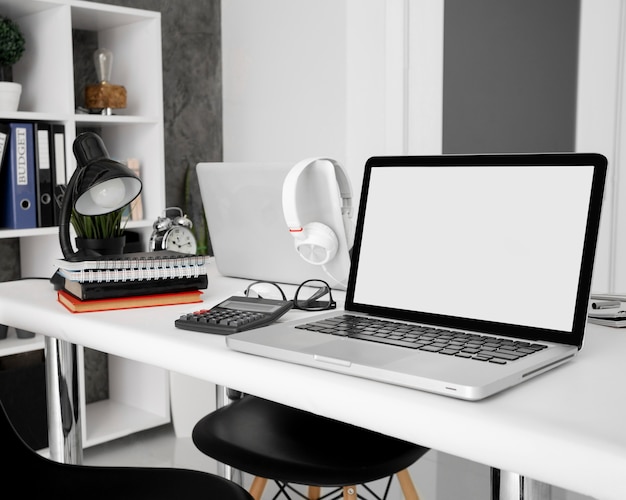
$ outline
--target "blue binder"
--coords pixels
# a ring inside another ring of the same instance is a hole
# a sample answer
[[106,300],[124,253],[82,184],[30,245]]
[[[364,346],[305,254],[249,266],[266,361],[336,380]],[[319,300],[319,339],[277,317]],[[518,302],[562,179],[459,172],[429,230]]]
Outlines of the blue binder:
[[3,211],[3,227],[16,229],[31,228],[37,227],[37,195],[33,127],[32,123],[10,123],[10,144],[8,152],[8,161],[5,165],[6,169],[5,176],[5,191],[3,195],[4,206]]

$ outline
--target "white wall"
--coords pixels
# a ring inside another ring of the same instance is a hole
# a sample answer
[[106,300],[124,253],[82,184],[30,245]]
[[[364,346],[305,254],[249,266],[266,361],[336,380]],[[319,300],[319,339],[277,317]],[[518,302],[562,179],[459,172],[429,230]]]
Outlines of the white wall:
[[224,157],[226,161],[295,161],[310,156],[334,156],[345,161],[346,123],[346,20],[345,3],[327,0],[313,2],[274,0],[256,1],[230,0],[222,3],[223,88],[224,114]]
[[626,157],[626,143],[624,118],[626,114],[624,98],[625,17],[626,8],[623,0],[604,0],[600,2],[592,0],[582,0],[580,34],[576,150],[599,152],[608,157],[609,165],[593,285],[592,291],[624,293],[626,289],[626,205],[624,197],[626,193],[626,177],[623,164]]
[[443,66],[443,0],[423,2],[402,0],[265,0],[230,0],[222,2],[223,91],[224,107],[224,161],[296,161],[311,156],[330,156],[340,161],[348,170],[357,200],[365,159],[374,155],[441,152],[441,113]]

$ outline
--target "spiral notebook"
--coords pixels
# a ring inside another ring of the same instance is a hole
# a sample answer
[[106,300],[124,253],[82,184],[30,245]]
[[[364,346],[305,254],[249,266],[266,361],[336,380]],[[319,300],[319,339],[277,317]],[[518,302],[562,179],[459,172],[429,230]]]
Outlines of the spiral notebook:
[[[366,164],[349,279],[344,309],[227,336],[227,346],[234,350],[469,400],[481,399],[528,380],[573,359],[582,348],[606,172],[606,157],[593,154],[532,154],[526,155],[464,155],[372,158]],[[369,325],[361,330],[352,326]]]
[[145,267],[114,269],[88,269],[70,270],[62,268],[58,268],[58,273],[64,278],[73,282],[130,282],[140,280],[155,280],[179,278],[188,278],[201,276],[207,274],[207,266],[204,264],[194,264],[193,263],[180,266],[170,266],[143,268]]
[[183,268],[189,266],[201,266],[207,264],[207,257],[202,255],[191,255],[173,251],[161,250],[162,251],[140,252],[129,253],[118,255],[99,256],[73,260],[71,259],[57,259],[56,264],[58,268],[68,271],[95,270],[156,270],[174,269]]

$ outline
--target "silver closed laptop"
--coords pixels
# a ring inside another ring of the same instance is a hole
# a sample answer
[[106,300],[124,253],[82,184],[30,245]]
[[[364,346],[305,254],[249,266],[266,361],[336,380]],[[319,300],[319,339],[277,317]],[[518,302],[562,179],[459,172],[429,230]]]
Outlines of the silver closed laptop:
[[582,348],[607,164],[601,154],[561,154],[457,155],[371,158],[366,162],[345,308],[232,335],[225,340],[230,349],[468,400],[479,400],[534,377],[572,359]]
[[[296,250],[283,213],[282,200],[283,181],[294,164],[285,162],[204,162],[197,164],[196,169],[203,206],[217,267],[221,275],[256,280],[270,280],[283,283],[299,283],[307,279],[323,279],[330,282],[330,277],[321,266],[313,265],[303,260]],[[339,205],[334,206],[330,188],[335,183],[334,176],[325,175],[322,169],[307,169],[306,188],[301,194],[301,218],[306,222],[313,220],[323,221],[339,235],[343,224]],[[341,241],[334,268],[339,270],[342,277],[347,276],[350,260],[346,241]]]

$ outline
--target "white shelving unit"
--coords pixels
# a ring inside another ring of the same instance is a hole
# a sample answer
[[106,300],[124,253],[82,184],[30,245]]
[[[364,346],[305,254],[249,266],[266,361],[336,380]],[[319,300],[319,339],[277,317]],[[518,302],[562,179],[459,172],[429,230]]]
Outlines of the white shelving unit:
[[[0,0],[0,14],[9,17],[18,23],[26,39],[26,49],[23,57],[13,68],[14,81],[21,83],[23,88],[18,112],[0,114],[0,119],[55,122],[65,124],[68,177],[75,167],[72,144],[77,134],[86,128],[98,128],[111,157],[122,160],[133,157],[141,161],[142,192],[145,220],[129,222],[126,228],[142,232],[145,244],[153,223],[165,206],[165,184],[160,13],[77,0]],[[88,446],[170,422],[169,373],[165,370],[109,355],[109,399],[86,405],[84,395],[84,370],[79,375],[83,415],[83,445]],[[118,110],[111,116],[75,113],[76,100],[74,94],[73,30],[91,31],[96,34],[99,46],[110,49],[114,53],[112,83],[125,86],[127,92],[127,108]],[[16,230],[0,229],[0,238],[19,238],[22,277],[49,277],[54,273],[54,259],[62,257],[56,227]],[[43,338],[40,334],[31,339],[18,339],[11,327],[8,338],[0,340],[0,357],[43,348]]]

